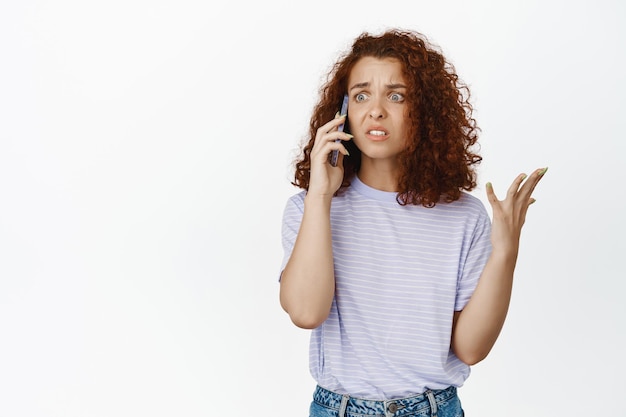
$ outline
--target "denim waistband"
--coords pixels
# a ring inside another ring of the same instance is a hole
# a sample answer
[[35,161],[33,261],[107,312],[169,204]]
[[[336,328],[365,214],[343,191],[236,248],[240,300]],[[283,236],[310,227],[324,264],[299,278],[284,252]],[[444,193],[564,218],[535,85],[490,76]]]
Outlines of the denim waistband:
[[339,415],[341,417],[347,413],[376,416],[390,416],[399,417],[421,411],[430,407],[431,411],[430,415],[436,416],[438,405],[444,403],[457,395],[457,389],[453,386],[440,390],[428,390],[422,394],[410,397],[390,400],[370,400],[357,398],[333,392],[319,386],[317,386],[314,393],[313,401],[321,405],[326,407],[340,410]]

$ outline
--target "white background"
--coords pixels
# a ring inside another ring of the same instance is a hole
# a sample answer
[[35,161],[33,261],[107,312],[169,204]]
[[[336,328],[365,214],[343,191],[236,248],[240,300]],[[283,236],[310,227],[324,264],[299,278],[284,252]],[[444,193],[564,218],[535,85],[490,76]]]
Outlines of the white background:
[[283,204],[297,190],[291,186],[291,162],[304,135],[321,80],[336,57],[361,32],[396,26],[421,31],[440,47],[472,90],[484,158],[475,195],[484,200],[484,183],[491,181],[501,196],[516,174],[549,165],[525,225],[510,314],[492,354],[476,367],[460,393],[467,415],[480,417],[617,415],[623,413],[625,331],[624,308],[624,153],[626,7],[618,1],[425,2],[421,1],[266,2],[146,1],[2,1],[0,7],[0,416],[201,416],[230,415],[306,416],[314,385],[307,366],[309,332],[295,328],[279,307],[277,278],[281,258],[280,227]]

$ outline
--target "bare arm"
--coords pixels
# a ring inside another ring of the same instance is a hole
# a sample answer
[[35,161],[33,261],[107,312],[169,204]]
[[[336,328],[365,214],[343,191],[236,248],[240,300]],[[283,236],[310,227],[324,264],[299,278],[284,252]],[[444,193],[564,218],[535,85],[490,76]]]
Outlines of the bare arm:
[[289,313],[291,319],[298,327],[307,328],[314,328],[319,326],[328,316],[333,299],[335,286],[330,223],[330,198],[307,195],[305,202],[304,214],[292,254],[281,276],[280,297],[281,304],[285,311]]
[[[335,282],[330,219],[330,209],[332,197],[341,184],[343,178],[342,157],[348,153],[343,145],[334,141],[335,139],[350,140],[351,134],[337,132],[337,126],[343,122],[343,118],[337,118],[318,129],[314,146],[311,152],[311,174],[308,191],[304,203],[304,214],[291,256],[281,276],[280,301],[283,308],[298,327],[309,328],[316,328],[328,317],[334,296]],[[332,167],[328,161],[328,154],[336,148],[341,153],[337,167]]]
[[472,365],[481,361],[488,355],[501,331],[507,314],[510,301],[514,273],[519,247],[519,241],[528,208],[535,201],[531,196],[536,185],[545,173],[546,169],[539,169],[534,171],[524,184],[525,175],[518,176],[509,189],[506,198],[500,202],[496,197],[491,184],[487,184],[488,198],[493,210],[493,224],[491,238],[493,250],[482,273],[478,284],[471,298],[463,310],[455,313],[452,338],[452,349],[463,362]]

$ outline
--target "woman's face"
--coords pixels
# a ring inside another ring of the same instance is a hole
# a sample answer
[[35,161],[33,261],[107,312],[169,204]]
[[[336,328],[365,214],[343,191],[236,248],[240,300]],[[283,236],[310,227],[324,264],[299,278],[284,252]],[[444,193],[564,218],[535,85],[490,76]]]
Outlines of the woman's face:
[[395,164],[397,157],[406,147],[407,125],[405,120],[406,110],[406,99],[407,89],[400,61],[393,58],[380,59],[372,57],[365,57],[357,61],[348,78],[348,92],[350,99],[348,109],[348,117],[350,128],[350,132],[354,137],[353,141],[361,151],[362,162],[382,161],[387,161]]

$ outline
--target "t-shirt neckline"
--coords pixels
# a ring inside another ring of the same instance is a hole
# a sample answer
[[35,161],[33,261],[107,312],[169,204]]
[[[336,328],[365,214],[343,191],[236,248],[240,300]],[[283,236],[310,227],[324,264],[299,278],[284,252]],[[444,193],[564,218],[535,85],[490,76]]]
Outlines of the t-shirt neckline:
[[397,192],[391,192],[379,190],[371,187],[361,181],[356,174],[351,181],[351,187],[358,193],[364,196],[374,200],[386,202],[390,202],[397,203]]

